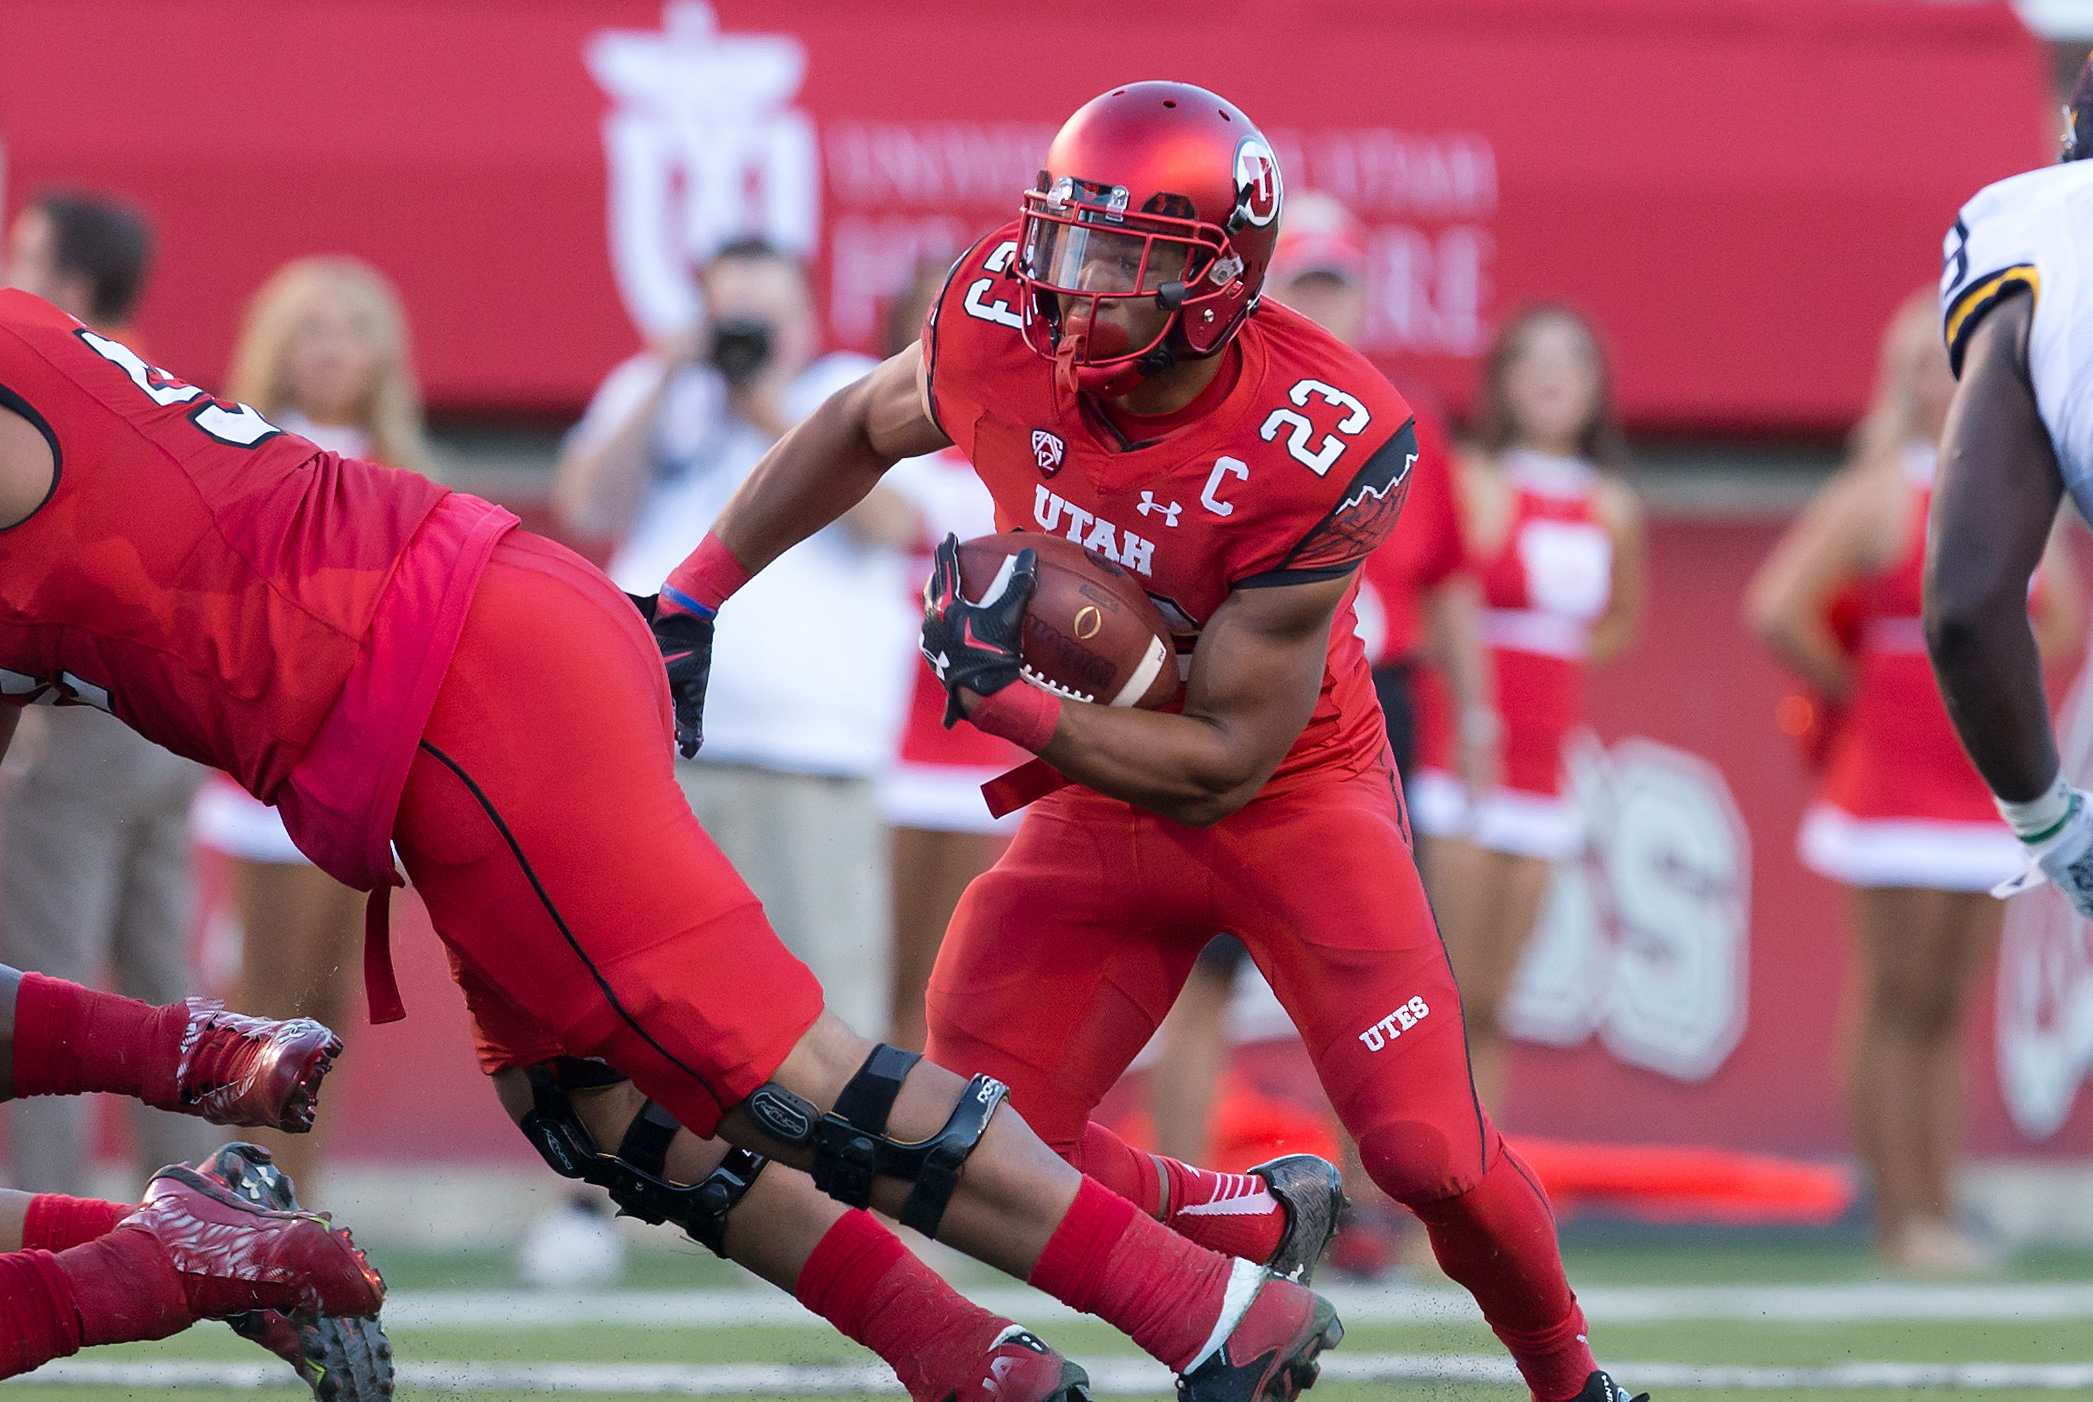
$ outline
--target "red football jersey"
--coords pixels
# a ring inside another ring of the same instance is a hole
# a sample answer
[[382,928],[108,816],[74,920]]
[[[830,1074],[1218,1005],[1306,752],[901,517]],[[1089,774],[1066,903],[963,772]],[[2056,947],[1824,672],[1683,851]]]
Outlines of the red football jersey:
[[[1177,633],[1182,663],[1204,624],[1234,590],[1332,579],[1350,574],[1393,528],[1418,451],[1409,406],[1370,363],[1299,314],[1269,301],[1247,320],[1228,354],[1242,357],[1234,383],[1204,417],[1150,441],[1129,441],[1093,401],[1057,389],[1050,364],[1026,346],[1014,302],[1020,287],[1004,275],[1017,248],[1015,223],[977,244],[955,267],[925,329],[924,344],[933,413],[994,496],[1000,529],[1055,532],[1115,560],[1139,578]],[[1332,628],[1329,658],[1315,711],[1275,777],[1326,763],[1371,764],[1386,747],[1384,726],[1347,595]]]
[[[279,429],[248,407],[219,400],[146,364],[134,353],[24,292],[0,290],[0,404],[30,420],[50,443],[59,467],[51,494],[26,521],[0,534],[0,698],[10,703],[96,704],[167,749],[227,771],[263,802],[282,802],[302,847],[337,875],[368,885],[390,877],[390,860],[374,857],[391,825],[383,791],[411,755],[419,726],[408,714],[441,675],[480,562],[513,517],[409,473],[340,457]],[[323,728],[336,740],[324,763],[299,771]]]

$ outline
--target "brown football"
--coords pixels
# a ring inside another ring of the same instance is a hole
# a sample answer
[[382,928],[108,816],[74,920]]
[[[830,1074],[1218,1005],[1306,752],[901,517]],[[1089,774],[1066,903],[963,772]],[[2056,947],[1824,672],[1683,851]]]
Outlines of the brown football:
[[966,541],[959,546],[962,589],[968,599],[979,600],[991,588],[1006,559],[1028,547],[1038,552],[1037,587],[1027,609],[1021,636],[1021,658],[1027,679],[1067,698],[1116,706],[1157,707],[1171,700],[1180,688],[1174,648],[1164,618],[1133,576],[1121,566],[1062,537],[1030,532],[1008,532]]

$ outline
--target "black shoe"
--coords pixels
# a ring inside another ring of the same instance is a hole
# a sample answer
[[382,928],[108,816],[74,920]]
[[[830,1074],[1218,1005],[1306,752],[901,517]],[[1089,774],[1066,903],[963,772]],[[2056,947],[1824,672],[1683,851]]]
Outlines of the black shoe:
[[[390,1344],[376,1318],[340,1317],[302,1323],[274,1310],[257,1310],[228,1320],[234,1330],[289,1363],[311,1389],[316,1402],[386,1402],[394,1393],[394,1366]],[[198,1168],[201,1173],[222,1182],[236,1195],[272,1210],[299,1210],[291,1180],[275,1166],[267,1149],[250,1143],[228,1144]]]
[[1574,1402],[1649,1402],[1649,1393],[1639,1394],[1632,1398],[1603,1371],[1594,1371],[1588,1378]]
[[1348,1205],[1338,1167],[1321,1158],[1307,1153],[1280,1157],[1247,1170],[1266,1182],[1268,1189],[1286,1208],[1287,1227],[1280,1243],[1265,1265],[1275,1275],[1304,1285],[1311,1282],[1317,1265],[1338,1233],[1340,1215]]

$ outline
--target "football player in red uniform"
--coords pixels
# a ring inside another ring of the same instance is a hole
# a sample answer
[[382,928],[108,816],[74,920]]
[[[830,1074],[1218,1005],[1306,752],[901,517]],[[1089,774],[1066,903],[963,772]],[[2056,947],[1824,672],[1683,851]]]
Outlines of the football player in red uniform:
[[[282,814],[300,849],[340,880],[374,893],[365,972],[376,1010],[403,1016],[384,955],[383,915],[396,846],[466,991],[484,1070],[548,1164],[756,1269],[883,1356],[925,1402],[1071,1402],[1088,1392],[1084,1373],[1021,1329],[961,1299],[863,1209],[872,1204],[1115,1324],[1178,1372],[1195,1402],[1291,1397],[1341,1332],[1330,1306],[1303,1287],[1177,1236],[1061,1161],[1003,1103],[1006,1089],[861,1040],[823,1009],[820,987],[766,926],[759,904],[696,823],[672,775],[672,711],[657,640],[631,602],[577,555],[520,530],[509,513],[416,476],[337,456],[175,378],[26,293],[0,292],[0,700],[0,742],[26,703],[96,704],[168,748],[223,769]],[[158,1010],[34,977],[0,979],[0,1030],[11,1017],[13,1091],[126,1090],[158,1100],[210,1095],[232,1057],[182,1008]],[[87,1327],[60,1328],[65,1280],[28,1268],[0,1276],[10,1366],[25,1369],[102,1337],[152,1282],[104,1270],[107,1292],[72,1291]],[[209,1286],[191,1312],[224,1309],[216,1268],[241,1238],[205,1230],[175,1268]],[[78,1083],[65,1049],[99,1044],[95,1084]]]
[[1258,297],[1281,217],[1281,176],[1269,146],[1240,109],[1185,83],[1138,83],[1093,99],[1062,127],[1020,215],[958,260],[915,354],[903,353],[833,399],[775,447],[661,594],[677,631],[665,641],[685,744],[701,739],[702,655],[680,656],[737,584],[856,501],[896,459],[957,444],[995,496],[1000,527],[1064,535],[1136,574],[1180,632],[1187,684],[1179,709],[1151,712],[1070,701],[1020,681],[1016,628],[1033,578],[1021,551],[1012,588],[978,604],[959,595],[955,543],[947,542],[927,595],[923,650],[970,721],[1036,753],[1066,785],[1033,804],[1007,855],[967,891],[937,964],[927,1001],[932,1056],[1004,1080],[1028,1119],[1062,1155],[1188,1235],[1253,1258],[1279,1249],[1286,1209],[1259,1181],[1239,1182],[1134,1151],[1087,1116],[1155,1029],[1213,930],[1239,934],[1303,1032],[1327,1090],[1378,1185],[1422,1217],[1446,1272],[1471,1290],[1541,1402],[1619,1395],[1592,1358],[1543,1194],[1478,1106],[1470,1086],[1459,999],[1414,867],[1385,732],[1350,608],[1358,564],[1394,526],[1416,449],[1409,408],[1369,363],[1296,313]]

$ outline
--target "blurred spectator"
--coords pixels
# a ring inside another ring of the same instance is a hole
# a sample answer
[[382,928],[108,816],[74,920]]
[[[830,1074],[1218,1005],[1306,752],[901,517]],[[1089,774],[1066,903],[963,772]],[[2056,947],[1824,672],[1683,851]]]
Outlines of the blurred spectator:
[[[1850,460],[1813,500],[1761,567],[1747,594],[1748,621],[1779,658],[1818,693],[1783,702],[1788,711],[1807,710],[1825,733],[1820,789],[1802,824],[1797,845],[1804,865],[1852,888],[1853,977],[1849,986],[1848,1111],[1857,1148],[1873,1178],[1879,1251],[1890,1265],[1922,1274],[1967,1273],[1995,1264],[1992,1253],[1959,1230],[1954,1202],[1962,1086],[1962,1018],[1998,936],[2003,908],[1987,892],[2028,860],[1958,742],[1932,674],[1919,625],[1927,516],[1940,436],[1955,386],[1939,331],[1937,296],[1930,287],[1911,296],[1884,335],[1874,406],[1857,432]],[[2060,534],[2045,553],[2031,605],[2037,639],[2051,665],[2080,642],[2084,606]]]
[[[256,409],[280,427],[335,453],[426,472],[430,464],[404,314],[394,289],[376,269],[350,257],[307,257],[282,266],[267,280],[249,304],[227,382],[227,395]],[[292,843],[276,811],[254,799],[224,775],[213,775],[198,795],[191,822],[197,841],[231,858],[243,932],[241,970],[234,1005],[264,1017],[314,1017],[340,1032],[355,1022],[365,897],[311,865]],[[255,1131],[310,1203],[317,1195],[318,1136]]]
[[6,285],[34,293],[103,334],[139,349],[130,321],[152,265],[153,245],[152,230],[143,213],[125,199],[54,190],[43,194],[20,212],[8,232],[5,266]]
[[[105,973],[115,991],[156,1004],[175,1002],[197,990],[188,941],[193,907],[186,814],[203,769],[146,740],[107,714],[81,706],[28,709],[7,757],[0,850],[0,962],[89,984]],[[6,284],[38,295],[105,334],[122,340],[151,262],[151,232],[142,214],[126,202],[99,195],[54,193],[41,196],[19,213],[7,235]],[[92,1134],[91,1098],[24,1099],[10,1105],[8,1143],[16,1187],[40,1192],[85,1193]],[[146,1169],[207,1154],[220,1136],[194,1119],[132,1105],[138,1152]]]
[[[944,728],[945,690],[911,645],[914,687],[896,758],[879,782],[880,809],[893,828],[894,985],[890,1042],[921,1050],[926,1036],[924,1000],[930,973],[954,909],[968,884],[992,863],[1017,825],[1016,815],[993,820],[980,791],[981,784],[1032,758],[1012,744],[966,724]],[[920,522],[907,576],[908,600],[916,605],[931,568],[931,551],[949,533],[965,540],[995,532],[993,501],[968,460],[954,448],[897,463],[883,480],[915,508]],[[895,302],[889,320],[886,353],[897,354],[916,342],[929,309],[949,274],[947,263],[925,264]]]
[[[903,593],[900,551],[915,544],[915,512],[893,492],[877,489],[840,520],[789,551],[744,588],[718,620],[701,754],[677,768],[696,815],[758,895],[779,935],[822,981],[830,1008],[864,1035],[884,1036],[891,1006],[890,853],[873,780],[891,758],[908,680],[914,622]],[[838,352],[817,360],[818,324],[803,270],[796,261],[756,240],[722,248],[701,278],[707,320],[673,344],[644,352],[613,370],[563,448],[555,481],[555,506],[568,530],[619,541],[608,572],[628,592],[650,594],[695,545],[771,444],[827,397],[871,369],[868,358]]]
[[[1491,722],[1466,728],[1473,741],[1461,750],[1461,773],[1480,792],[1496,783],[1496,726],[1486,650],[1481,642],[1479,589],[1466,572],[1445,427],[1429,390],[1397,380],[1416,413],[1420,455],[1413,468],[1398,529],[1365,565],[1355,606],[1399,772],[1408,782],[1416,759],[1412,678],[1427,655],[1438,665],[1464,714]],[[1239,941],[1220,934],[1204,949],[1162,1030],[1159,1054],[1149,1073],[1150,1101],[1159,1152],[1189,1162],[1207,1162],[1215,1089],[1228,1059],[1224,1019],[1246,951]],[[1362,342],[1367,313],[1367,254],[1363,231],[1350,211],[1329,195],[1309,191],[1289,198],[1272,266],[1271,294],[1355,348]],[[1344,1136],[1346,1181],[1361,1210],[1348,1224],[1342,1244],[1348,1270],[1375,1275],[1393,1256],[1385,1200],[1365,1174],[1349,1136]]]
[[1482,584],[1502,731],[1502,782],[1487,793],[1473,794],[1445,768],[1457,743],[1481,738],[1491,719],[1466,713],[1429,734],[1427,765],[1413,789],[1413,824],[1433,836],[1426,855],[1435,910],[1463,998],[1476,1091],[1492,1112],[1502,1111],[1506,1056],[1498,1015],[1540,913],[1557,862],[1580,852],[1584,839],[1580,818],[1562,789],[1564,740],[1584,719],[1584,672],[1630,647],[1642,621],[1646,564],[1641,507],[1623,477],[1627,455],[1612,402],[1609,369],[1597,330],[1580,313],[1555,304],[1522,311],[1504,327],[1485,360],[1472,451],[1462,457],[1457,483],[1465,545]]

